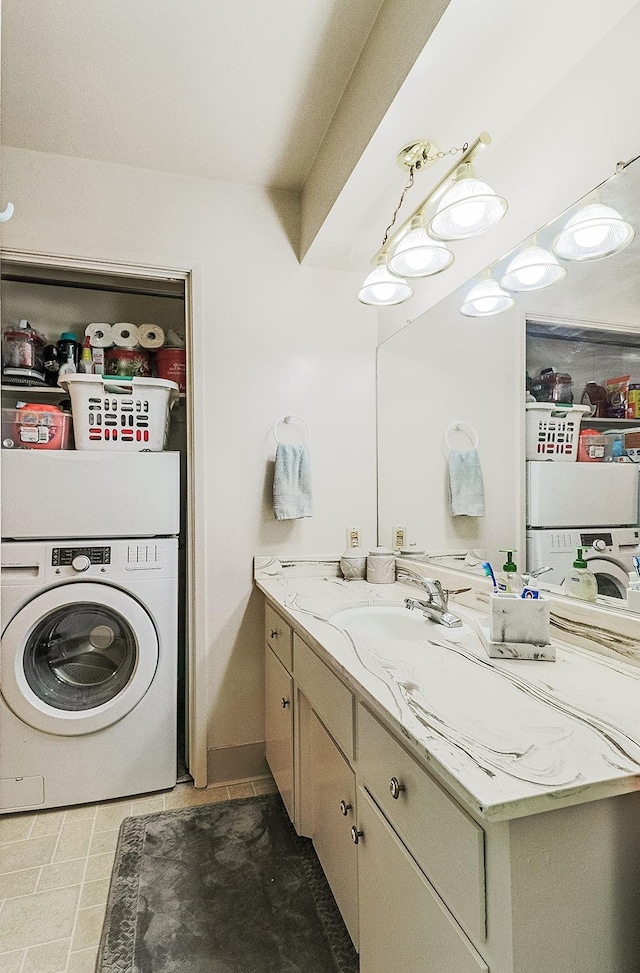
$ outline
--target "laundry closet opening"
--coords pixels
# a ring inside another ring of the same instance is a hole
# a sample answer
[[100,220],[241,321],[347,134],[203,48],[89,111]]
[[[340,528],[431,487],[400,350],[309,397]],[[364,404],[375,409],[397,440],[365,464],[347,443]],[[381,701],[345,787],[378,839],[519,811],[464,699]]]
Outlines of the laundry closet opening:
[[[3,257],[1,267],[1,314],[3,334],[25,320],[44,337],[48,346],[58,347],[63,334],[75,335],[82,346],[87,328],[91,323],[153,325],[164,340],[161,346],[142,348],[142,342],[104,349],[104,373],[122,377],[128,373],[180,381],[181,391],[171,410],[166,451],[179,454],[180,507],[178,545],[178,592],[177,697],[175,709],[167,717],[173,719],[177,708],[177,781],[189,779],[189,603],[191,538],[194,530],[189,497],[192,490],[191,369],[191,344],[187,272],[175,277],[124,273],[74,267],[59,265],[57,259],[51,264]],[[33,384],[31,375],[6,374],[7,354],[3,354],[2,394],[3,424],[3,461],[9,449],[29,450],[29,443],[16,442],[9,425],[18,402],[51,406],[68,404],[69,392],[55,384]],[[132,535],[120,529],[119,516],[113,511],[107,528],[100,516],[101,496],[95,496],[95,526],[80,524],[77,536],[99,538],[107,548],[109,541]],[[113,447],[114,476],[121,476],[123,453]],[[149,506],[154,505],[154,484],[151,476],[148,485]],[[99,487],[103,497],[110,489],[107,464],[107,481]],[[56,538],[56,525],[52,524],[47,538]],[[3,487],[8,464],[3,462],[1,473]],[[89,449],[81,452],[86,458],[97,455]],[[8,536],[2,523],[3,544]],[[73,521],[74,509],[68,509],[68,517]],[[126,491],[118,490],[126,504]],[[57,365],[63,364],[64,350]]]

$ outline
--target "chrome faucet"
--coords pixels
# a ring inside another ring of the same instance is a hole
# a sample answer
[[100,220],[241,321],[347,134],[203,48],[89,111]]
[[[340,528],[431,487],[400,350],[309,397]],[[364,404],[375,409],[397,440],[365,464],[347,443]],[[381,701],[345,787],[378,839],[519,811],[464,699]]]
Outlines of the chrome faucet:
[[553,570],[553,568],[549,566],[542,566],[535,569],[530,570],[522,575],[524,583],[529,584],[531,579],[535,579],[544,574],[549,572]]
[[404,604],[406,608],[410,610],[417,608],[429,619],[448,628],[459,627],[463,624],[461,618],[448,610],[448,599],[449,593],[442,585],[440,581],[427,577],[421,577],[400,571],[397,575],[397,580],[417,584],[424,588],[429,596],[425,599],[405,598]]

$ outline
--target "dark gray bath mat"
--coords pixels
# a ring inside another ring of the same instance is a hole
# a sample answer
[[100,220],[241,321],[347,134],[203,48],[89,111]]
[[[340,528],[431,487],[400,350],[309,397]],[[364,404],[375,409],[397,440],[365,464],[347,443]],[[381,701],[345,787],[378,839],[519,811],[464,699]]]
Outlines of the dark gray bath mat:
[[297,837],[278,795],[269,795],[125,819],[121,828],[97,968],[98,973],[358,973],[358,959],[309,839]]

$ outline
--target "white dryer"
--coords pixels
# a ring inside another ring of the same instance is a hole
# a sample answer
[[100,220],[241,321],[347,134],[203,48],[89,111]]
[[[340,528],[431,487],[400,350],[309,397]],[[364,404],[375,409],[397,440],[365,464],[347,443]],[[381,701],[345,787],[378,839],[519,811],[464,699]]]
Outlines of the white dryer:
[[2,544],[2,584],[0,666],[0,812],[45,808],[95,801],[171,787],[176,784],[177,537],[110,540],[90,538],[48,541],[11,541]]
[[553,570],[544,576],[544,582],[560,585],[570,569],[580,547],[597,581],[599,593],[611,597],[624,598],[629,584],[628,573],[633,570],[633,557],[640,554],[640,533],[638,525],[638,463],[541,462],[528,461],[527,466],[527,511],[526,558],[528,571],[547,565]]

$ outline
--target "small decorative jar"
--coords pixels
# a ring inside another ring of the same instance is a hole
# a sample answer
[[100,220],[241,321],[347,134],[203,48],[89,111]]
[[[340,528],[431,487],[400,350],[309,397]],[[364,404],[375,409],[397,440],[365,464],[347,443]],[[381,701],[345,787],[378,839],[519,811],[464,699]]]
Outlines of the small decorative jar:
[[395,582],[395,557],[392,550],[382,547],[378,547],[370,550],[366,561],[367,571],[367,581],[371,583],[378,583],[382,584]]
[[426,556],[425,550],[417,547],[418,546],[414,544],[401,548],[398,555],[402,558],[411,558],[424,560]]
[[367,551],[361,548],[349,548],[341,555],[340,562],[340,566],[343,576],[346,580],[364,580],[366,575]]

